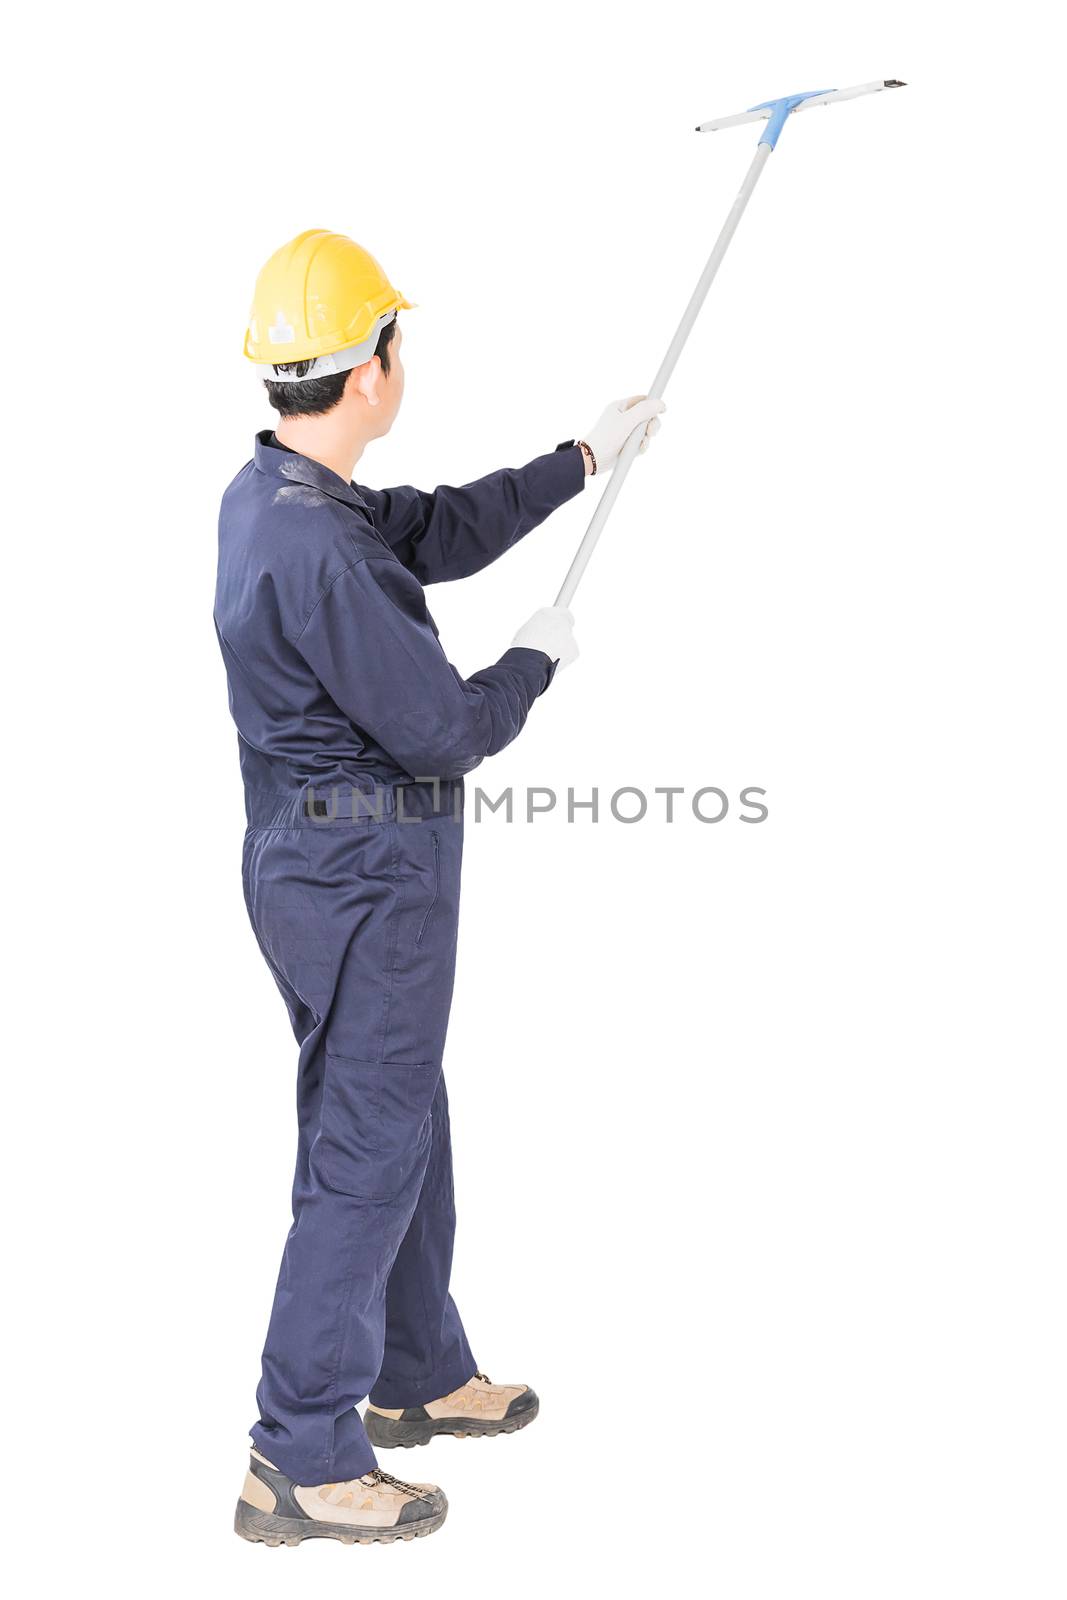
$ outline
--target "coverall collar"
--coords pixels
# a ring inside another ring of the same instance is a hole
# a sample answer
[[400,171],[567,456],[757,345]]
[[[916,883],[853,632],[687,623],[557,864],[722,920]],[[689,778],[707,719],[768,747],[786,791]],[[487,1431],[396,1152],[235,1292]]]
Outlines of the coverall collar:
[[272,430],[266,429],[256,434],[254,461],[257,470],[288,483],[297,483],[315,488],[336,499],[370,513],[368,504],[351,483],[347,483],[329,468],[278,443]]

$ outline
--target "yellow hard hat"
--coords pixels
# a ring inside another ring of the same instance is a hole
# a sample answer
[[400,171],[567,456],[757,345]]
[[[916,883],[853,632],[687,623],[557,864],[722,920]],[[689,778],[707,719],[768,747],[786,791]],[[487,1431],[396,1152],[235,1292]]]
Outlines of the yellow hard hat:
[[273,366],[311,361],[315,364],[303,381],[352,368],[373,357],[379,333],[399,309],[411,309],[413,304],[395,289],[374,257],[350,238],[318,228],[300,234],[272,255],[258,275],[244,346],[244,355],[264,368],[264,376],[273,377]]

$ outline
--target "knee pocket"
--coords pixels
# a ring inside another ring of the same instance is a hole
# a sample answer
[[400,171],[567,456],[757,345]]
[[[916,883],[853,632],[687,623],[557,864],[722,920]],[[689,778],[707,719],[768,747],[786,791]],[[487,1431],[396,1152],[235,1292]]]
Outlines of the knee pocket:
[[329,1187],[356,1198],[371,1200],[390,1200],[398,1197],[426,1163],[431,1133],[430,1112],[441,1071],[440,1064],[400,1064],[356,1060],[327,1052],[320,1128],[317,1149],[323,1175]]

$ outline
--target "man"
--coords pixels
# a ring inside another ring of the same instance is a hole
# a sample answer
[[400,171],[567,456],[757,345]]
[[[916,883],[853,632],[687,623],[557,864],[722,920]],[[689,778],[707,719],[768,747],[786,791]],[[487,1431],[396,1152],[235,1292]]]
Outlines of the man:
[[[410,308],[366,250],[321,229],[300,235],[269,259],[258,280],[244,352],[259,368],[280,423],[257,436],[254,454],[222,498],[215,621],[226,666],[246,797],[243,879],[249,917],[299,1040],[298,1145],[292,1217],[265,1346],[251,1461],[235,1517],[239,1534],[271,1545],[316,1536],[363,1542],[417,1537],[441,1526],[447,1501],[435,1486],[402,1482],[377,1469],[373,1446],[424,1443],[437,1432],[495,1434],[524,1426],[536,1416],[538,1400],[528,1385],[495,1385],[479,1372],[449,1290],[454,1214],[447,1105],[441,1065],[456,953],[464,775],[519,734],[534,701],[577,654],[569,611],[538,610],[497,662],[465,680],[447,663],[421,585],[464,577],[487,565],[613,463],[634,427],[655,431],[663,402],[638,399],[611,404],[588,437],[461,487],[370,489],[350,481],[367,443],[389,432],[404,392],[397,310]],[[369,1394],[366,1425],[355,1408]]]

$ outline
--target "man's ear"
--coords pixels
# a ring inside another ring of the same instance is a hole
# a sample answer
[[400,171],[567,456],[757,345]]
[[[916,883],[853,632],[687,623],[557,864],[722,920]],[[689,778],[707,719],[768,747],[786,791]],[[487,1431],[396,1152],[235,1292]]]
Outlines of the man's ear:
[[361,395],[368,405],[375,406],[381,403],[383,376],[379,357],[375,355],[366,362],[351,371],[345,393],[356,391]]

